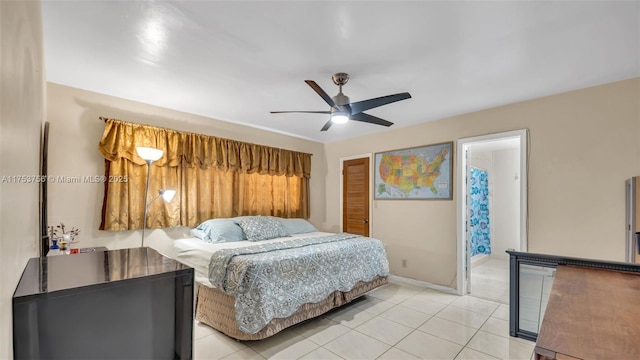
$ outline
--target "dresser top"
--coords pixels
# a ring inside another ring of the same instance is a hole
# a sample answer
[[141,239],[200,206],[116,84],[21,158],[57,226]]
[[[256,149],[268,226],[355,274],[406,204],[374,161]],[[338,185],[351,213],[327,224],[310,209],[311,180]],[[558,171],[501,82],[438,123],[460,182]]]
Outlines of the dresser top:
[[193,272],[192,268],[160,254],[153,249],[145,247],[137,248],[90,252],[71,255],[35,258],[30,258],[14,293],[14,298],[41,294],[131,279],[180,272]]
[[536,344],[536,353],[549,357],[587,359],[640,359],[640,343],[637,338],[640,333],[640,308],[637,303],[640,298],[640,274],[582,267],[559,265],[556,274]]

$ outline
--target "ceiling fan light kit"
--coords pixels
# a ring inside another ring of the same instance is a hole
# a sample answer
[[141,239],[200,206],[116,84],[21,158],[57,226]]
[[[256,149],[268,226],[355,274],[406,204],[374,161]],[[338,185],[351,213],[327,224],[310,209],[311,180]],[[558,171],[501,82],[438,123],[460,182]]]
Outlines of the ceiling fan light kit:
[[343,124],[348,122],[350,114],[347,112],[342,111],[338,110],[336,110],[331,112],[331,122],[335,124]]
[[332,79],[335,85],[339,86],[339,93],[332,98],[312,80],[304,80],[330,107],[330,111],[273,111],[270,113],[311,113],[330,114],[330,119],[323,127],[320,131],[325,131],[329,129],[332,124],[342,124],[351,120],[390,127],[393,123],[383,119],[364,113],[364,111],[391,103],[411,98],[411,96],[408,92],[385,96],[352,103],[350,101],[349,97],[342,93],[342,86],[348,82],[349,78],[349,74],[340,72],[333,74]]

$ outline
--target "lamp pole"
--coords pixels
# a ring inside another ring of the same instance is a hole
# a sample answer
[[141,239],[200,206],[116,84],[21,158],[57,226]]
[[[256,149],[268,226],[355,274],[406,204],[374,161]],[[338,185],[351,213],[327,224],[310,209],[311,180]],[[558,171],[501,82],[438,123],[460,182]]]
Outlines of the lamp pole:
[[144,243],[146,224],[148,205],[148,194],[150,179],[150,167],[153,161],[151,160],[146,160],[148,170],[147,171],[147,178],[145,191],[144,200],[145,198],[144,207],[143,223],[142,232],[142,236],[141,247],[144,247]]
[[[164,152],[160,149],[145,147],[136,147],[136,151],[140,157],[146,162],[147,166],[147,175],[145,192],[144,197],[144,210],[142,232],[142,236],[141,247],[144,247],[144,241],[146,225],[147,217],[147,213],[150,202],[148,202],[148,195],[150,180],[150,174],[151,164],[155,161],[161,158]],[[171,197],[175,194],[175,190],[173,192]]]

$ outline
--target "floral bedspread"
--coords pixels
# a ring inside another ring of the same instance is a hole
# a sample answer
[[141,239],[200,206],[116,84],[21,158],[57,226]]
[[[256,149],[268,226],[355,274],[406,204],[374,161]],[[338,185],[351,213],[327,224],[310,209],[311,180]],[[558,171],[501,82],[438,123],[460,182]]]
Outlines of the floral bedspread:
[[379,240],[345,233],[318,237],[292,239],[281,242],[265,243],[244,248],[220,250],[212,255],[209,268],[209,278],[212,285],[235,297],[235,309],[238,326],[242,331],[252,334],[258,332],[273,318],[284,318],[290,316],[303,304],[319,302],[335,291],[350,291],[358,281],[369,281],[378,276],[388,276],[389,267],[383,243]]

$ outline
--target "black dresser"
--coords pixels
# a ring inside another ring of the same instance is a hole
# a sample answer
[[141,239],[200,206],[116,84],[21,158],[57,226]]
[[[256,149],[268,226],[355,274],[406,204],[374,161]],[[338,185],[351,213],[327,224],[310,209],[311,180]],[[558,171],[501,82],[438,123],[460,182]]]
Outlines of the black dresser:
[[29,259],[13,297],[13,338],[14,358],[19,359],[192,359],[193,306],[193,289],[194,273],[192,268],[162,255],[150,248],[125,249]]

